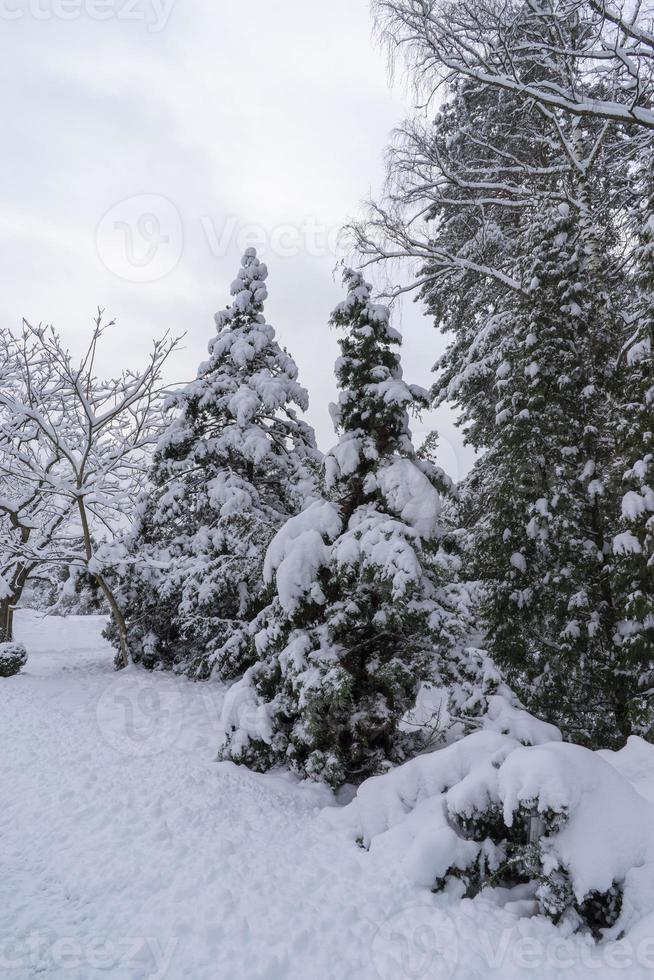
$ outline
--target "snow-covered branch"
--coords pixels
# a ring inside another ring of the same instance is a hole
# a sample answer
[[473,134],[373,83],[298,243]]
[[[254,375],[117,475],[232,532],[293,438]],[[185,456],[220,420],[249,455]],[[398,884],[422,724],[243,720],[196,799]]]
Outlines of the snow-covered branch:
[[[87,348],[78,363],[52,327],[32,325],[24,321],[20,333],[0,332],[0,358],[5,382],[0,389],[0,478],[12,496],[0,502],[0,511],[6,528],[1,540],[5,566],[14,568],[12,581],[45,564],[80,564],[96,579],[118,622],[121,616],[104,573],[108,543],[127,520],[143,482],[147,459],[162,430],[163,367],[180,340],[166,336],[155,342],[145,367],[139,371],[126,369],[116,377],[103,381],[95,372],[99,343],[109,326],[98,309]],[[102,543],[104,559],[97,554],[97,544]]]
[[[466,0],[454,3],[443,0],[375,0],[379,31],[392,52],[405,47],[412,62],[418,65],[422,88],[429,98],[440,85],[460,76],[513,94],[526,103],[535,103],[581,118],[595,118],[654,130],[652,10],[639,4],[632,20],[625,19],[623,11],[604,0],[566,0],[556,5],[540,0],[531,0],[524,4],[494,0]],[[581,69],[590,84],[581,88],[573,80]],[[561,63],[573,63],[575,68],[566,79],[560,71]],[[570,26],[563,37],[559,28],[562,22]]]

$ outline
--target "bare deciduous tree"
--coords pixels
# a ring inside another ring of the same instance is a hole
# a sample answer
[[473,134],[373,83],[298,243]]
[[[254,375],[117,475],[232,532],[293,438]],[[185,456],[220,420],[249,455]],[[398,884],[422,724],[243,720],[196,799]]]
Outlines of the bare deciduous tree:
[[[535,103],[549,111],[561,110],[573,116],[599,118],[654,130],[654,8],[645,0],[628,4],[606,0],[418,0],[375,0],[379,29],[391,49],[407,47],[423,90],[430,96],[440,84],[461,76],[516,94],[524,103]],[[551,79],[553,66],[560,76],[554,84]],[[566,76],[558,67],[575,66]]]
[[3,367],[3,382],[0,391],[0,477],[11,492],[0,500],[3,595],[7,610],[3,624],[7,639],[11,632],[11,613],[30,574],[41,565],[81,565],[95,579],[109,605],[119,633],[122,664],[129,663],[123,616],[106,573],[115,534],[125,525],[144,479],[148,453],[161,431],[162,368],[180,339],[166,336],[154,343],[147,365],[141,371],[125,370],[114,379],[100,380],[95,373],[99,341],[111,323],[104,323],[99,309],[88,346],[80,361],[75,361],[53,327],[33,326],[24,321],[20,333],[0,332],[0,362]]
[[[429,286],[441,278],[450,288],[467,290],[471,281],[493,281],[499,289],[524,293],[526,286],[512,259],[511,232],[522,223],[531,224],[533,210],[546,202],[566,202],[578,215],[589,249],[600,252],[595,227],[598,205],[624,215],[638,207],[637,194],[629,175],[639,160],[651,158],[654,129],[654,7],[636,2],[629,13],[602,0],[529,0],[523,2],[488,0],[375,0],[379,31],[393,59],[402,51],[421,105],[398,131],[389,153],[387,189],[382,202],[371,201],[366,218],[350,227],[364,264],[412,259],[418,265],[407,286],[396,286],[393,292]],[[612,181],[593,196],[594,173],[611,158]],[[445,99],[445,113],[455,114],[459,138],[442,114],[434,120],[437,104]],[[501,226],[505,249],[495,249]],[[633,235],[625,230],[625,246],[634,244]]]

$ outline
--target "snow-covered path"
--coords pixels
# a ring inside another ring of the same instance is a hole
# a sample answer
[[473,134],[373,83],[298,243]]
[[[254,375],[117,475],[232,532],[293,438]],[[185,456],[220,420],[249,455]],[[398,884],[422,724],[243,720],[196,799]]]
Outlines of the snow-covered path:
[[606,961],[583,939],[566,940],[545,920],[520,920],[510,909],[497,909],[481,900],[448,906],[446,898],[418,890],[345,841],[325,831],[315,816],[333,801],[326,791],[279,776],[260,776],[214,761],[222,689],[161,675],[112,671],[111,652],[100,638],[101,621],[95,618],[43,619],[24,612],[16,632],[29,648],[30,659],[22,675],[0,681],[0,976],[20,980],[36,977],[195,980],[280,980],[286,978],[333,980],[517,977],[654,977],[654,968],[631,961],[629,970]]
[[[401,889],[379,879],[357,853],[321,836],[312,817],[330,797],[316,788],[299,789],[291,779],[263,778],[215,761],[216,723],[221,690],[161,675],[114,674],[95,619],[39,620],[30,614],[22,619],[16,633],[31,649],[26,672],[2,684],[0,715],[2,753],[0,831],[2,838],[2,937],[17,937],[16,949],[4,949],[4,959],[33,959],[11,976],[34,976],[38,961],[44,976],[91,977],[95,957],[114,976],[156,976],[153,956],[169,961],[167,978],[242,977],[373,976],[368,941],[380,908],[406,898]],[[38,959],[29,950],[37,939],[42,939]],[[101,946],[107,939],[115,956]],[[64,965],[79,960],[79,969]]]

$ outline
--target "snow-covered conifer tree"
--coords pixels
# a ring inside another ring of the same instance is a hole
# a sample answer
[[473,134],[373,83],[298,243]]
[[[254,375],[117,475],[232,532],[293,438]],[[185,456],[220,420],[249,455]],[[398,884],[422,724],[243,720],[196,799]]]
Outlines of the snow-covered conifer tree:
[[313,487],[313,474],[319,458],[312,429],[298,418],[294,408],[307,409],[307,391],[298,383],[296,363],[280,345],[264,316],[267,268],[249,248],[231,290],[233,304],[216,315],[217,334],[209,343],[209,359],[199,366],[197,379],[171,396],[168,406],[174,417],[155,453],[149,490],[143,498],[136,529],[131,538],[123,592],[130,650],[134,660],[150,668],[161,666],[205,677],[214,670],[225,677],[237,676],[244,668],[243,630],[264,604],[263,561],[267,546],[283,521],[300,510]]
[[413,705],[421,681],[447,679],[451,652],[460,641],[456,596],[445,583],[451,579],[451,560],[442,547],[441,494],[450,483],[432,463],[419,459],[412,444],[407,414],[429,404],[426,392],[403,381],[398,349],[401,337],[390,325],[388,308],[371,302],[370,287],[358,272],[346,270],[347,298],[335,310],[331,323],[344,332],[336,372],[341,396],[331,411],[340,439],[325,461],[324,496],[284,525],[272,542],[266,557],[265,579],[276,587],[273,601],[252,626],[258,661],[228,693],[223,720],[227,739],[220,755],[259,770],[286,763],[296,772],[337,785],[347,781],[358,782],[401,758],[414,738],[398,730],[402,717]]
[[621,645],[621,657],[629,666],[629,674],[638,680],[631,691],[630,710],[634,720],[634,731],[654,738],[654,180],[649,162],[645,164],[643,206],[638,213],[638,226],[634,229],[640,243],[636,253],[638,277],[636,330],[621,353],[624,371],[618,404],[619,436],[616,466],[619,487],[622,493],[618,531],[613,542],[617,575],[619,621],[616,640]]
[[614,744],[631,732],[627,704],[633,679],[624,675],[616,642],[615,590],[612,547],[614,508],[611,471],[614,442],[606,422],[611,410],[612,368],[608,354],[614,349],[615,316],[601,266],[595,268],[583,231],[564,203],[533,226],[534,255],[527,295],[516,308],[502,362],[495,370],[496,418],[489,448],[473,470],[466,495],[471,505],[468,521],[472,529],[471,556],[475,575],[486,584],[482,611],[491,655],[530,710],[559,724],[567,734],[589,744]]
[[[507,671],[516,691],[531,709],[560,725],[565,735],[597,747],[622,744],[630,733],[650,730],[640,716],[651,679],[642,657],[649,651],[648,519],[644,507],[651,424],[644,340],[632,341],[644,304],[636,299],[636,265],[643,267],[645,249],[636,260],[633,212],[642,198],[639,173],[651,174],[652,143],[650,34],[638,10],[631,33],[634,63],[614,43],[624,26],[619,14],[606,20],[602,5],[565,3],[544,9],[523,5],[469,4],[455,10],[413,0],[377,0],[383,32],[396,51],[403,45],[412,77],[428,98],[441,84],[449,94],[433,121],[420,113],[403,125],[390,153],[387,194],[353,230],[368,262],[406,257],[418,261],[415,283],[436,326],[448,334],[448,346],[437,367],[435,401],[457,405],[468,441],[482,454],[460,495],[472,547],[470,573],[485,585],[484,619],[494,660]],[[591,36],[603,42],[579,58],[579,48]],[[640,111],[616,104],[629,90]],[[588,69],[595,57],[603,62],[602,72]],[[623,73],[639,79],[630,90]]]

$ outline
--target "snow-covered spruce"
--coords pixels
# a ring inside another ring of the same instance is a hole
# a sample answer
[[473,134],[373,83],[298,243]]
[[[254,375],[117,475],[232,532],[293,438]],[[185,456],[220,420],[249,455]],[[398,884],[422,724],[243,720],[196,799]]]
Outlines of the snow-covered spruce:
[[639,688],[638,674],[618,641],[615,570],[612,542],[619,497],[612,474],[616,422],[609,419],[613,384],[610,354],[618,326],[612,300],[603,287],[603,271],[586,240],[581,223],[566,203],[543,213],[534,226],[534,249],[528,289],[515,308],[504,342],[502,362],[495,368],[495,423],[489,427],[488,450],[477,462],[462,493],[469,510],[464,522],[471,528],[471,574],[486,584],[481,609],[491,655],[528,709],[560,726],[569,739],[592,746],[619,746],[634,730],[633,699]]
[[636,328],[622,354],[625,376],[620,393],[619,444],[615,465],[618,487],[622,494],[617,532],[613,541],[617,578],[617,602],[619,613],[617,640],[621,648],[621,658],[640,682],[631,699],[635,731],[652,738],[654,734],[654,367],[654,177],[649,166],[645,166],[640,183],[643,189],[643,206],[637,215],[638,223],[634,230],[637,237],[638,289],[636,293]]
[[15,642],[5,642],[0,644],[0,677],[8,677],[17,674],[27,662],[28,657],[25,648],[21,643]]
[[412,445],[407,414],[428,404],[427,393],[403,381],[398,350],[401,337],[390,325],[388,308],[371,302],[370,287],[358,272],[345,272],[348,295],[333,313],[331,323],[344,331],[336,371],[341,396],[331,411],[341,438],[325,459],[323,497],[286,523],[273,540],[266,556],[265,579],[276,588],[274,599],[252,626],[257,662],[227,694],[223,718],[226,740],[220,756],[262,770],[284,763],[297,773],[338,785],[347,781],[356,783],[402,759],[421,744],[421,735],[398,730],[403,714],[413,706],[421,681],[449,683],[461,642],[461,617],[456,586],[452,585],[456,562],[443,547],[444,531],[441,521],[441,494],[449,490],[449,480],[434,465],[418,457]]
[[307,391],[298,383],[296,363],[275,339],[275,332],[263,315],[268,269],[249,248],[231,290],[233,304],[216,315],[217,334],[209,343],[209,359],[199,367],[197,379],[170,397],[168,408],[174,416],[154,455],[150,485],[141,502],[136,528],[129,541],[122,591],[131,657],[148,668],[163,667],[205,678],[214,670],[224,677],[237,677],[247,664],[247,650],[242,641],[247,625],[265,604],[262,565],[267,546],[284,520],[299,510],[313,487],[313,473],[319,462],[313,430],[297,417],[294,407],[307,409]]
[[644,756],[651,766],[651,746],[634,736],[621,752],[596,752],[561,741],[558,731],[521,712],[520,739],[493,730],[477,732],[441,750],[423,755],[384,775],[366,781],[346,809],[325,811],[321,819],[330,827],[341,831],[419,886],[448,891],[451,895],[473,897],[483,889],[498,888],[505,901],[519,899],[523,914],[543,913],[570,930],[587,929],[597,938],[615,938],[651,909],[651,876],[654,870],[654,808],[621,773]]
[[[533,710],[564,726],[566,737],[596,746],[621,744],[629,734],[651,730],[652,573],[647,487],[651,487],[652,426],[651,355],[646,356],[646,304],[637,299],[647,250],[635,248],[647,220],[643,184],[652,180],[652,132],[622,126],[602,113],[601,102],[626,69],[623,54],[603,67],[602,81],[577,57],[550,58],[552,29],[569,55],[583,36],[621,29],[606,22],[596,5],[556,4],[547,11],[522,4],[507,18],[503,7],[483,6],[483,54],[474,54],[481,24],[476,15],[460,20],[416,0],[381,0],[376,4],[394,49],[404,48],[413,81],[430,91],[441,66],[451,87],[435,119],[420,111],[400,129],[389,156],[388,193],[357,229],[358,244],[366,258],[382,260],[404,256],[416,261],[416,282],[435,325],[449,336],[435,389],[437,400],[455,404],[480,461],[462,497],[472,505],[463,518],[473,533],[471,578],[483,577],[489,585],[485,617],[492,655]],[[531,109],[545,91],[571,91],[590,108],[582,123],[575,111],[525,111],[524,91],[505,82],[515,70],[530,83]],[[550,228],[558,204],[568,209],[568,220]],[[422,233],[415,220],[417,213],[426,219]],[[621,514],[624,491],[633,493]]]

